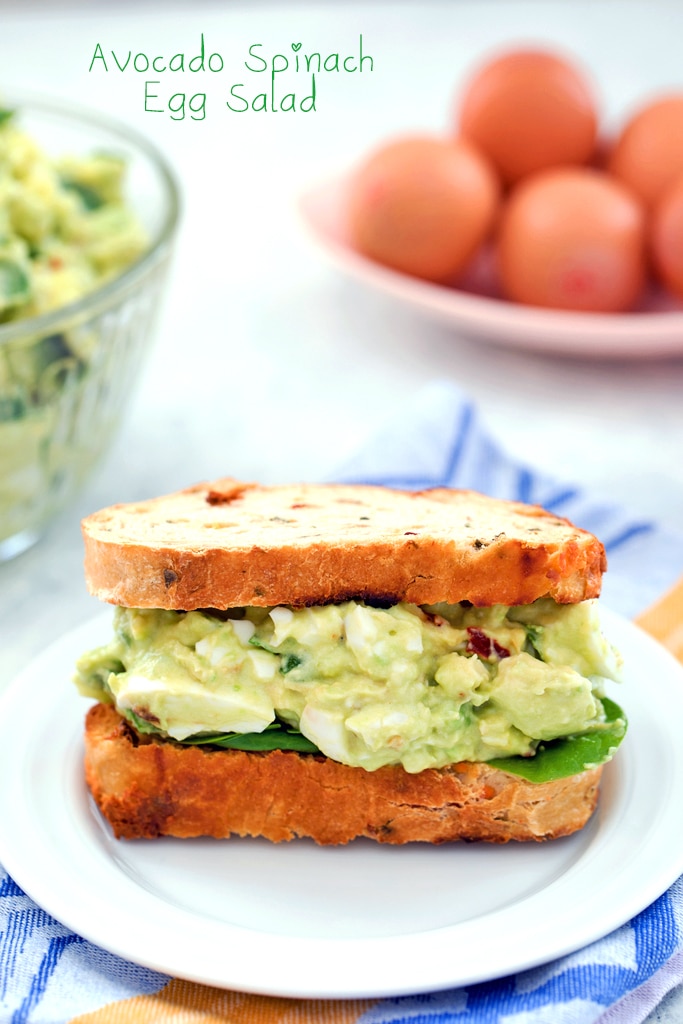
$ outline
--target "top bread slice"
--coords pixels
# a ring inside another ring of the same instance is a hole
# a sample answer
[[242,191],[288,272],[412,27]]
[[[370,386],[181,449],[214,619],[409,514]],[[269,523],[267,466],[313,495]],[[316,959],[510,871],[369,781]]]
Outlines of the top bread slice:
[[598,596],[606,563],[603,545],[591,534],[538,507],[490,498],[471,491],[444,489],[410,492],[365,485],[309,484],[262,486],[226,478],[148,501],[111,506],[83,520],[86,580],[90,592],[105,602],[131,607],[184,610],[277,605],[309,606],[354,599],[392,604],[402,601],[417,604],[468,601],[477,606],[526,604],[547,595],[564,604]]

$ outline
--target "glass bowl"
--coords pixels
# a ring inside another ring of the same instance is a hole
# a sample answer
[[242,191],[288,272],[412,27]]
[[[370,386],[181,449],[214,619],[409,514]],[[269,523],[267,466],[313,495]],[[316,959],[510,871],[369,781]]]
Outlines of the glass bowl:
[[137,215],[147,235],[148,248],[121,273],[75,301],[47,313],[0,324],[0,563],[20,553],[37,540],[52,517],[71,501],[112,442],[150,343],[171,254],[179,212],[179,193],[174,174],[162,155],[144,137],[94,112],[18,98],[3,103],[16,110],[17,123],[51,159],[105,152],[122,156],[126,162],[125,200]]

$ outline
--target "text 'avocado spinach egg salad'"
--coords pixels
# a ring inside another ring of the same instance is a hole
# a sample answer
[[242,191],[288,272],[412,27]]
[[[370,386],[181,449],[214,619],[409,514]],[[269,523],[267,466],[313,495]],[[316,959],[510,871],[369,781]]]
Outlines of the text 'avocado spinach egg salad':
[[157,735],[178,744],[256,751],[279,749],[321,754],[343,764],[371,771],[398,764],[411,774],[460,762],[493,762],[504,770],[538,783],[570,776],[609,761],[625,734],[626,722],[620,707],[605,696],[605,680],[620,680],[621,659],[601,633],[595,599],[567,605],[543,597],[530,605],[475,607],[467,602],[421,606],[404,603],[383,607],[354,600],[319,606],[183,611],[116,608],[114,640],[80,658],[75,681],[82,694],[113,706],[141,733]]

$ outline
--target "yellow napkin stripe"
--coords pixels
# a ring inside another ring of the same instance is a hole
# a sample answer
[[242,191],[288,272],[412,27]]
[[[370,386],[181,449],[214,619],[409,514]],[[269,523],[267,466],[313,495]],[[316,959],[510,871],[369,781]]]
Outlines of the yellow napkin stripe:
[[683,577],[654,604],[647,609],[636,618],[636,624],[646,631],[670,651],[679,661],[683,662]]
[[253,995],[210,987],[174,978],[157,993],[139,996],[109,1004],[99,1009],[73,1018],[70,1024],[163,1024],[354,1024],[365,1011],[375,1004],[378,1000],[299,1000]]

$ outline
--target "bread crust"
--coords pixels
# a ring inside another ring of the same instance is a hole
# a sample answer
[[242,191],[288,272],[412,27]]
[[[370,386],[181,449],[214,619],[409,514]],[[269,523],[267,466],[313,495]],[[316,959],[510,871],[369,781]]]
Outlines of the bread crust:
[[105,602],[131,607],[186,610],[245,606],[316,605],[356,598],[370,601],[424,603],[469,601],[477,606],[527,604],[545,595],[567,604],[598,596],[606,563],[604,547],[593,535],[538,507],[490,498],[470,491],[447,489],[409,492],[364,485],[289,485],[266,487],[225,478],[142,503],[111,506],[83,520],[86,579],[90,592]]
[[110,705],[96,704],[86,714],[85,776],[96,803],[117,838],[262,836],[276,843],[306,836],[321,845],[342,845],[360,836],[391,845],[417,841],[432,843],[479,840],[494,843],[548,839],[568,835],[584,826],[596,807],[602,766],[563,780],[535,784],[485,764],[460,763],[411,775],[400,766],[388,766],[373,772],[340,764],[320,755],[303,755],[290,751],[251,753],[180,745],[137,733]]

